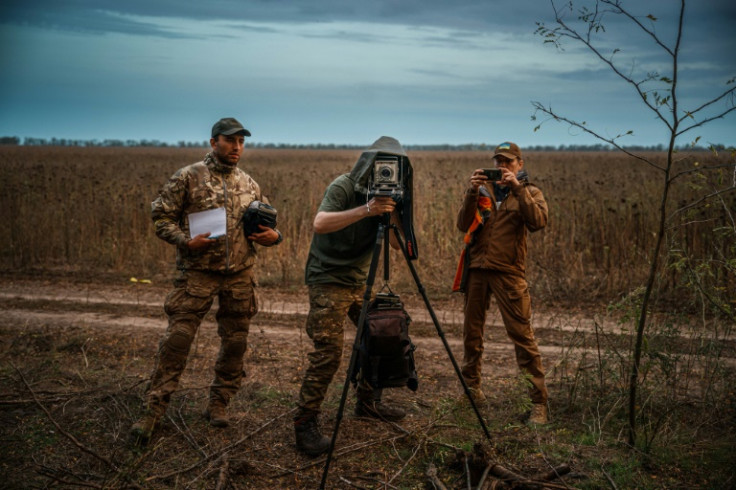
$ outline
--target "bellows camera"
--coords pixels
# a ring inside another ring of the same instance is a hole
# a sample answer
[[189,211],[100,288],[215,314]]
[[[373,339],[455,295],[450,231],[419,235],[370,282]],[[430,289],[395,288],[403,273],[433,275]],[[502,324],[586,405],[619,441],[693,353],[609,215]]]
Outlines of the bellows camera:
[[369,186],[369,198],[376,196],[386,196],[398,201],[403,194],[401,168],[400,161],[400,157],[389,155],[379,155],[375,157],[372,179]]

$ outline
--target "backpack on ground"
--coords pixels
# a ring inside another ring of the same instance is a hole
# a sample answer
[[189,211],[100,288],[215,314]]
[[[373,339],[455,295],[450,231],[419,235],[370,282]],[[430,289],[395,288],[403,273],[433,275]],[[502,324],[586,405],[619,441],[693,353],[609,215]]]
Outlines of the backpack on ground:
[[413,353],[416,347],[412,344],[408,330],[411,320],[398,296],[392,294],[378,294],[369,304],[358,355],[358,360],[351,375],[351,381],[355,384],[363,377],[373,388],[400,387],[406,386],[413,391],[417,390],[418,382]]

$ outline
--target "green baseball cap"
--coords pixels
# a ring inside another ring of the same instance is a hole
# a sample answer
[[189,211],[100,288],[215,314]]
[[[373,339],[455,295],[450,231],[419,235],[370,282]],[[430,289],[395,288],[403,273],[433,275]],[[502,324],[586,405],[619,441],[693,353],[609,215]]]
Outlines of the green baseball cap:
[[251,132],[244,128],[240,122],[234,118],[222,118],[213,125],[211,136],[213,138],[220,134],[227,136],[235,134],[241,134],[245,136],[251,136]]

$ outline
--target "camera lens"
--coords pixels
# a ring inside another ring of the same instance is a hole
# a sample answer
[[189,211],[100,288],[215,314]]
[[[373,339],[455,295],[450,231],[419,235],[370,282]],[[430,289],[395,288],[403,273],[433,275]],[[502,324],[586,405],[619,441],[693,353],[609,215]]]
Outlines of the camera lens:
[[387,179],[391,177],[393,173],[391,169],[387,167],[383,167],[385,168],[380,169],[380,176],[385,179]]

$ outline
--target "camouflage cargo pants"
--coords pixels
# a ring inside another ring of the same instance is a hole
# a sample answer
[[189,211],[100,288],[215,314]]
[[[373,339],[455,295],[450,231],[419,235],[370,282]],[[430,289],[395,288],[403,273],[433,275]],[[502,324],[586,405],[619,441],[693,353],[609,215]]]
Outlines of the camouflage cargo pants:
[[[309,364],[299,394],[298,405],[300,410],[297,418],[304,414],[319,413],[321,405],[325,397],[328,387],[340,365],[344,342],[344,325],[346,316],[357,326],[363,301],[364,287],[349,287],[324,284],[309,286],[310,309],[306,324],[306,330],[314,345],[314,350],[308,354]],[[363,382],[358,384],[358,399],[364,399],[380,395],[379,389],[375,394],[370,386]]]
[[491,294],[495,297],[508,335],[514,344],[517,364],[521,370],[530,376],[530,396],[533,403],[546,403],[548,394],[545,382],[545,374],[542,364],[541,357],[531,324],[531,302],[527,282],[522,278],[516,277],[490,270],[478,269],[470,269],[465,298],[464,341],[464,361],[462,367],[463,376],[470,387],[479,386],[481,381],[484,327]]
[[216,296],[219,303],[216,317],[221,345],[215,365],[215,375],[210,388],[210,401],[226,404],[239,388],[244,375],[243,358],[246,351],[250,320],[257,312],[257,303],[251,269],[230,275],[197,271],[183,271],[174,282],[174,288],[167,296],[164,307],[169,319],[168,329],[160,342],[146,400],[147,408],[160,417],[165,411],[173,392],[177,389],[181,375],[185,367],[190,348],[203,318],[210,309]]

